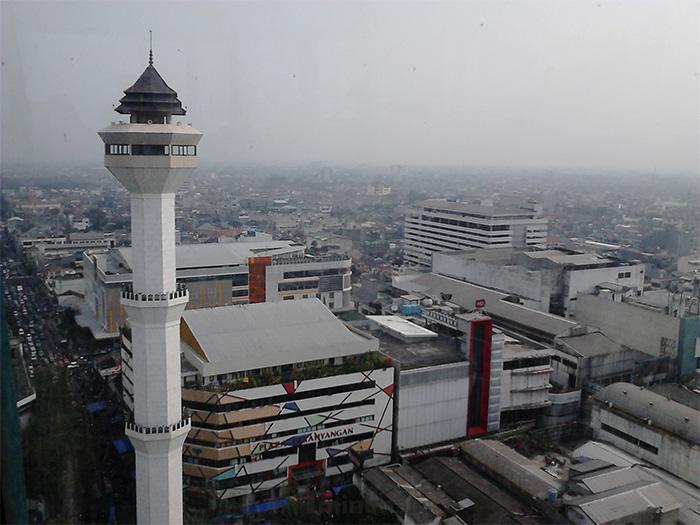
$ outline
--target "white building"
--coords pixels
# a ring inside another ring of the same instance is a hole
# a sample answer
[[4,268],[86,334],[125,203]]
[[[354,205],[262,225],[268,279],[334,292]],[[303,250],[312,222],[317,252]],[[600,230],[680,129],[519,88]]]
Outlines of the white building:
[[136,82],[126,90],[116,112],[130,115],[130,123],[113,123],[98,133],[105,145],[104,164],[130,194],[133,284],[121,293],[121,303],[129,319],[133,378],[133,416],[126,424],[126,434],[135,448],[136,510],[137,523],[182,523],[182,447],[190,427],[190,419],[182,415],[180,385],[180,317],[189,299],[185,286],[176,284],[175,245],[175,194],[197,167],[196,147],[203,135],[191,126],[170,123],[172,116],[186,114],[177,96],[154,68],[151,54],[148,66]]
[[73,229],[81,231],[86,231],[90,228],[91,224],[90,219],[86,217],[77,220],[73,220],[71,225]]
[[525,419],[536,419],[540,410],[551,405],[549,394],[552,387],[550,381],[552,350],[533,347],[505,334],[501,330],[494,329],[492,339],[492,349],[501,348],[502,368],[500,379],[500,411],[501,427],[507,427],[510,421],[516,422]]
[[489,249],[514,247],[519,248],[531,247],[546,248],[547,219],[542,216],[541,205],[529,205],[521,207],[494,205],[492,201],[482,201],[483,204],[472,204],[442,200],[429,200],[408,212],[405,221],[404,256],[407,264],[427,268],[431,267],[433,253],[460,250],[467,248]]
[[626,262],[612,257],[561,249],[537,250],[515,250],[511,249],[485,250],[468,249],[457,252],[433,254],[433,272],[517,296],[525,306],[567,317],[574,316],[578,294],[587,291],[602,283],[623,287],[635,295],[641,294],[644,288],[644,265],[640,262]]
[[373,184],[368,185],[367,190],[367,194],[373,196],[385,196],[391,194],[391,186],[381,183]]
[[44,259],[58,258],[75,254],[90,249],[105,249],[112,248],[115,244],[115,238],[112,233],[94,232],[74,232],[66,236],[44,237],[35,238],[29,237],[20,237],[21,247],[26,250],[33,250],[36,255]]
[[217,498],[247,504],[303,493],[313,486],[330,488],[348,482],[353,468],[387,464],[391,459],[393,423],[394,370],[385,357],[378,353],[376,339],[346,326],[316,299],[307,299],[294,304],[286,302],[224,307],[185,311],[181,325],[183,355],[188,364],[182,380],[184,405],[192,418],[192,428],[187,439],[183,458],[185,475],[191,491],[202,494],[214,490]]
[[646,296],[628,295],[617,291],[613,285],[602,284],[593,289],[591,293],[580,293],[577,298],[576,320],[581,323],[598,328],[617,343],[626,347],[660,358],[667,357],[673,361],[674,365],[668,377],[680,380],[691,378],[700,370],[700,317],[698,313],[699,299],[685,294],[662,293],[664,297],[660,305]]
[[[288,241],[241,242],[177,245],[175,251],[177,282],[187,285],[190,297],[187,309],[259,302],[318,297],[333,311],[342,311],[351,307],[351,258],[342,256],[314,257],[304,255],[304,247]],[[124,324],[125,316],[119,304],[121,287],[132,282],[133,250],[126,246],[107,251],[89,251],[84,253],[85,299],[77,320],[80,325],[89,327],[95,338],[116,338],[120,327]],[[250,279],[250,267],[259,278]]]
[[608,442],[630,454],[670,472],[696,486],[700,486],[700,411],[638,386],[628,383],[616,383],[608,386],[593,396],[590,425],[596,439]]
[[315,257],[309,256],[277,257],[270,265],[265,267],[265,302],[271,302],[287,300],[305,299],[311,297],[318,297],[332,312],[339,312],[352,309],[351,260],[349,256],[339,255],[330,255]]
[[397,316],[368,316],[372,335],[378,339],[380,351],[390,357],[398,375],[398,393],[394,407],[394,423],[397,451],[403,451],[442,442],[463,439],[467,432],[467,410],[469,390],[469,375],[468,364],[457,342]]

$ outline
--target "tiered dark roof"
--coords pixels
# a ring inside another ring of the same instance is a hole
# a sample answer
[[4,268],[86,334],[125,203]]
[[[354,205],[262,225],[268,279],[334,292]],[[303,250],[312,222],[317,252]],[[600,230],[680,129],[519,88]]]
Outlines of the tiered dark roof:
[[151,62],[135,83],[124,91],[125,96],[120,99],[120,105],[114,110],[121,114],[152,115],[185,115],[186,112],[177,96],[176,92],[168,86]]

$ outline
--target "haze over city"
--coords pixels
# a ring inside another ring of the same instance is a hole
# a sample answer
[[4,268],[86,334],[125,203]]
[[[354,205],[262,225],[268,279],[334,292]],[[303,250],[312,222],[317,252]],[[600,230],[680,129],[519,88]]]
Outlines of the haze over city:
[[205,2],[2,2],[2,163],[98,163],[100,142],[94,132],[104,122],[116,119],[110,108],[132,80],[134,65],[146,65],[149,29],[153,30],[156,66],[191,109],[186,120],[206,130],[206,163],[303,163],[312,162],[444,165],[485,167],[698,174],[698,3],[655,1],[624,3],[595,0],[575,2]]
[[533,525],[696,524],[700,515],[700,182],[698,2],[682,1],[539,0],[435,2],[303,1],[0,1],[0,523],[418,525]]

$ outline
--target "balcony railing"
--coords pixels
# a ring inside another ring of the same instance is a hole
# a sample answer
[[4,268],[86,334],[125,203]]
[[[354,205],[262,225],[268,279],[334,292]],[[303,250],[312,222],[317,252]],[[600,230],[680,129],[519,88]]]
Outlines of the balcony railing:
[[134,301],[164,301],[171,300],[187,296],[187,289],[184,284],[178,283],[174,291],[161,293],[150,293],[134,292],[132,284],[123,285],[121,295],[122,299]]
[[347,255],[328,255],[324,256],[317,256],[309,257],[305,256],[285,257],[272,261],[272,266],[291,264],[310,263],[333,262],[341,262],[350,261],[351,257]]
[[133,422],[126,422],[126,429],[140,434],[151,435],[168,434],[190,425],[191,421],[191,417],[187,417],[171,425],[165,425],[153,427],[148,427],[137,424]]
[[251,388],[268,386],[287,382],[295,380],[299,381],[330,377],[338,375],[343,375],[383,368],[391,367],[391,360],[383,354],[373,351],[362,354],[348,356],[342,364],[336,365],[322,365],[305,368],[297,368],[284,375],[273,373],[268,369],[263,369],[259,375],[254,375],[239,379],[220,383],[210,383],[206,385],[186,385],[187,389],[221,392],[229,392]]
[[446,325],[453,328],[457,328],[457,320],[453,316],[431,310],[423,310],[422,314],[424,318]]

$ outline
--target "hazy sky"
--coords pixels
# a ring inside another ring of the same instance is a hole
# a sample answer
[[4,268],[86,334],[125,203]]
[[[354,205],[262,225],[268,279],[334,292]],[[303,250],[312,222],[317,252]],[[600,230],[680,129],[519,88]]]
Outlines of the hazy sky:
[[154,31],[155,66],[188,108],[186,119],[205,134],[199,149],[201,162],[339,162],[587,169],[698,173],[699,154],[699,76],[698,3],[694,1],[590,1],[384,2],[80,2],[76,1],[14,2],[0,0],[2,72],[1,83],[2,160],[12,162],[30,159],[45,162],[100,163],[102,145],[95,131],[120,118],[111,108],[147,66],[148,28]]

